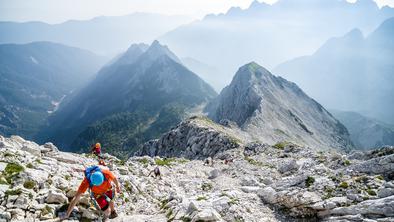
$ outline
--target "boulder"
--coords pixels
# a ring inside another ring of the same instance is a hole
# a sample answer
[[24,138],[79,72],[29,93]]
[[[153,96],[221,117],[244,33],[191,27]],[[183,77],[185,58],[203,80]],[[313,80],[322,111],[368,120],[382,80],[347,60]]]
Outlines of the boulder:
[[377,193],[377,194],[379,198],[383,198],[394,195],[394,189],[392,188],[380,188]]
[[200,212],[199,212],[192,218],[192,222],[194,222],[201,221],[201,222],[205,221],[210,222],[219,221],[221,220],[221,216],[220,215],[216,210],[212,209],[205,209]]
[[8,211],[11,215],[11,221],[25,221],[25,211],[21,209],[15,208],[13,209],[9,209]]
[[[58,152],[59,150],[53,143],[49,142],[46,143],[42,146],[47,150],[49,151],[47,152]],[[44,152],[46,152],[45,150]]]
[[276,191],[271,187],[266,187],[259,191],[258,195],[265,203],[274,204],[277,202],[276,193]]
[[68,201],[67,197],[63,194],[63,193],[52,190],[50,190],[47,197],[46,197],[45,201],[46,203],[61,204],[67,203]]
[[256,186],[242,186],[241,189],[243,192],[248,193],[258,193],[261,189],[260,187]]
[[10,221],[11,219],[11,213],[6,211],[4,210],[6,209],[0,209],[0,220],[2,219],[6,221]]
[[32,155],[41,157],[41,150],[38,144],[37,144],[33,142],[25,142],[21,150],[31,153]]
[[219,212],[221,212],[226,210],[231,207],[230,206],[229,202],[231,201],[229,197],[225,196],[221,197],[217,199],[213,200],[212,205],[213,203],[213,208]]
[[15,201],[13,205],[14,209],[15,208],[26,210],[28,208],[30,201],[28,197],[24,195],[20,195]]
[[242,177],[241,184],[240,182],[241,186],[257,186],[260,184],[255,180],[257,179],[247,176],[243,178]]
[[214,179],[218,177],[219,175],[220,174],[218,169],[213,169],[215,170],[210,171],[208,179]]
[[300,166],[298,165],[296,160],[294,159],[288,159],[283,161],[282,161],[279,163],[278,170],[280,173],[289,173],[298,170]]
[[333,215],[356,215],[358,214],[374,216],[387,217],[394,217],[394,196],[389,196],[389,197],[378,199],[364,201],[355,205],[354,205],[347,207],[343,207],[335,208],[329,211],[328,214]]

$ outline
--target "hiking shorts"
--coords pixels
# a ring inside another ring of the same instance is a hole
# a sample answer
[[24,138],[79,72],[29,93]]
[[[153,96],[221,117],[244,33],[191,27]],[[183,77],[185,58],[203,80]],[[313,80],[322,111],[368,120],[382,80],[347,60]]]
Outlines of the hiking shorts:
[[108,209],[110,202],[114,197],[114,193],[112,189],[111,189],[104,194],[99,196],[101,197],[96,198],[96,201],[101,210],[104,211]]

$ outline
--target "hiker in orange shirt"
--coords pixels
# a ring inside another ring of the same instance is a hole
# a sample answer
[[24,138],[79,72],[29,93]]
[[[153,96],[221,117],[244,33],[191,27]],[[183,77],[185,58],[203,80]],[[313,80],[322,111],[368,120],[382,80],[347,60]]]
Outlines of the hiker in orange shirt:
[[116,192],[119,194],[121,191],[120,185],[117,179],[112,172],[108,169],[104,167],[93,166],[85,169],[85,178],[81,183],[76,194],[70,203],[70,204],[66,213],[62,219],[65,219],[69,217],[73,209],[78,202],[81,196],[89,189],[91,196],[92,200],[97,208],[101,209],[104,213],[105,217],[104,219],[108,218],[112,219],[118,216],[114,204],[115,191],[113,188],[113,183],[115,184]]

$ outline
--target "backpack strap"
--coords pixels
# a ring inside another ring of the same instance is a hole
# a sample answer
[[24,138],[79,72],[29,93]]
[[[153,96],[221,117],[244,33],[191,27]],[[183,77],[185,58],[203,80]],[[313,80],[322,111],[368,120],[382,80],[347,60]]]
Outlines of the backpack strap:
[[106,176],[101,170],[99,166],[96,165],[86,168],[84,172],[85,176],[85,177],[89,183],[89,188],[91,189],[93,186],[92,181],[91,183],[90,176],[95,172],[100,172],[102,173],[104,177],[104,181],[108,180],[107,179]]

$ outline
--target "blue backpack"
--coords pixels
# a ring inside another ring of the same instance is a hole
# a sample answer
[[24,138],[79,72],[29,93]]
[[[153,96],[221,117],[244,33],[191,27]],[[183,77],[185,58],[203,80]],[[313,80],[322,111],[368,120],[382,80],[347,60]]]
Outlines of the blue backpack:
[[[93,166],[86,168],[84,172],[85,176],[89,183],[89,187],[92,188],[93,186],[93,185],[90,179],[91,174],[93,174],[95,172],[100,172],[102,173],[101,169],[99,168],[101,167],[94,165],[96,166]],[[103,172],[104,180],[105,182],[106,180],[106,178]]]

